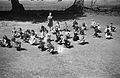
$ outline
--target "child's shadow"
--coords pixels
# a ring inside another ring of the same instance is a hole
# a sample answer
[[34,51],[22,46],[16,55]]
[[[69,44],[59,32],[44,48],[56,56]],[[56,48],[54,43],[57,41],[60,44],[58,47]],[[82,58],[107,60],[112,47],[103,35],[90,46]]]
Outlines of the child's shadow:
[[102,38],[103,37],[99,35],[98,38]]
[[27,49],[23,48],[16,48],[17,51],[27,51]]
[[36,46],[40,44],[38,43],[36,43],[31,45]]
[[70,49],[74,47],[75,46],[71,45],[69,47],[65,47]]
[[97,37],[95,36],[92,38],[101,38],[103,37],[99,35]]
[[50,53],[50,54],[55,55],[55,54],[59,54],[58,51],[53,51],[51,52]]
[[81,42],[83,43],[79,43],[79,45],[85,45],[90,43],[88,42]]
[[108,40],[114,39],[112,37],[110,38],[105,38]]
[[45,48],[41,51],[45,51],[49,48],[43,47]]

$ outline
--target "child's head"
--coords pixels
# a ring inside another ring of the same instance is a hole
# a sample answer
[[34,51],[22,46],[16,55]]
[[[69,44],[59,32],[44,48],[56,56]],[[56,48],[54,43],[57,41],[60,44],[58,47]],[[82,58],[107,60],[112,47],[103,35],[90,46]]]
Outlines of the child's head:
[[31,29],[31,33],[34,33],[36,31],[32,30]]
[[33,30],[31,30],[31,35],[35,35],[35,31]]
[[74,32],[74,36],[77,36],[77,32]]
[[13,29],[15,30],[17,28],[14,27]]
[[82,26],[85,26],[85,23],[82,23]]
[[41,30],[45,29],[44,28],[43,24],[41,27]]
[[17,32],[18,31],[13,32],[16,34]]
[[22,28],[19,28],[19,31],[22,31]]
[[5,35],[4,34],[3,39],[7,39],[7,36]]
[[109,28],[109,25],[107,25],[107,28]]
[[29,33],[30,33],[30,29],[27,29],[26,32]]
[[65,22],[65,25],[67,25],[67,22]]
[[73,20],[76,21],[76,19]]
[[112,25],[113,25],[113,23],[109,23]]

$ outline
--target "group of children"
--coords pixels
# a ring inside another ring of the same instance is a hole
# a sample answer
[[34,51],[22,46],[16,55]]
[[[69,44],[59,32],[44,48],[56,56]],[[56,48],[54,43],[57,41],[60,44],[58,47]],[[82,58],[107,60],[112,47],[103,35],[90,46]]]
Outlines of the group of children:
[[[15,48],[18,50],[22,49],[21,48],[21,41],[18,41],[18,39],[22,40],[25,43],[29,43],[31,45],[38,45],[38,47],[41,51],[45,51],[46,50],[50,52],[50,53],[54,53],[55,51],[55,47],[52,43],[52,41],[56,42],[59,45],[64,45],[65,48],[72,48],[70,47],[74,45],[71,44],[70,38],[71,39],[74,41],[80,41],[78,42],[84,44],[86,40],[85,34],[86,36],[85,32],[88,28],[89,27],[85,24],[87,23],[82,23],[82,24],[80,27],[79,25],[77,21],[78,20],[74,20],[72,26],[73,31],[69,29],[69,25],[68,27],[67,22],[65,22],[64,29],[60,29],[62,28],[59,22],[60,21],[57,21],[55,26],[53,26],[53,23],[51,18],[53,17],[49,16],[49,21],[48,25],[50,28],[50,32],[45,26],[41,26],[39,31],[40,35],[39,37],[36,32],[33,30],[28,29],[23,32],[22,28],[17,29],[14,27],[12,31],[12,37],[10,40],[5,34],[3,37],[0,41],[0,46],[5,47],[12,47],[14,46],[10,43],[14,43],[15,44]],[[116,27],[115,27],[112,22],[111,24],[106,27],[104,32],[105,34],[106,39],[111,39],[112,37],[112,32],[115,32],[116,31]],[[100,25],[98,24],[93,20],[91,20],[91,24],[90,28],[94,29],[94,33],[93,36],[96,37],[100,37],[99,34],[100,33],[102,33]],[[71,36],[72,33],[70,32],[73,32],[73,36]],[[55,37],[55,39],[51,39],[53,38],[54,35]]]
[[[111,25],[107,25],[104,31],[105,35],[105,38],[108,39],[112,39],[112,32],[116,32],[116,28],[114,24],[112,23],[109,24]],[[94,30],[94,35],[92,36],[98,37],[102,37],[98,34],[103,32],[101,30],[100,24],[97,24],[92,18],[91,24],[91,28],[95,29]]]

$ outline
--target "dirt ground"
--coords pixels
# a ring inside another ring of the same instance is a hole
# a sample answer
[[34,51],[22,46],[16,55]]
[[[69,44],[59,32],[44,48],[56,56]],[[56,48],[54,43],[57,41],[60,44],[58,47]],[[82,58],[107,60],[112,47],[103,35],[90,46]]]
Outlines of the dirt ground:
[[[120,17],[103,15],[97,15],[91,14],[93,15],[87,15],[87,17],[82,17],[77,19],[79,26],[82,22],[86,22],[89,30],[86,31],[86,41],[90,43],[89,44],[83,45],[79,45],[78,42],[73,42],[72,40],[72,45],[73,43],[74,47],[70,49],[64,48],[63,52],[56,55],[52,55],[45,51],[46,52],[41,52],[37,47],[26,43],[22,43],[22,48],[26,49],[21,51],[16,51],[16,49],[14,48],[4,48],[0,47],[0,78],[120,78],[120,30]],[[5,25],[4,27],[0,26],[0,38],[2,38],[2,36],[6,34],[10,39],[11,37],[11,32],[13,28],[14,27],[19,28],[20,26],[23,30],[23,31],[29,28],[30,29],[34,29],[39,35],[39,27],[42,25],[47,25],[47,22],[42,23],[34,24],[30,22],[26,22],[8,21],[1,21],[1,23]],[[100,25],[103,32],[107,24],[111,23],[111,22],[115,24],[117,28],[117,32],[113,32],[113,39],[109,40],[105,40],[104,33],[100,34],[103,38],[93,38],[93,31],[90,27],[90,20],[94,18],[96,22],[100,23]],[[69,20],[65,22],[67,22],[70,28],[72,24],[73,20]],[[63,21],[59,24],[64,25],[64,21]]]

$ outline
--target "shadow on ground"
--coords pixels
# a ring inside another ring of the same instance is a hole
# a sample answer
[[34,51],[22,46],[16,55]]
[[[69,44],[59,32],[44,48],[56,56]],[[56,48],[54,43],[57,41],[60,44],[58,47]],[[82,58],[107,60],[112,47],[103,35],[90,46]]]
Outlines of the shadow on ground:
[[52,14],[54,18],[54,20],[61,21],[71,20],[76,19],[80,17],[86,17],[80,14],[77,14],[64,11],[58,11],[54,10],[56,11],[42,10],[26,10],[26,12],[25,10],[23,14],[14,14],[9,11],[1,11],[0,14],[0,20],[5,20],[10,21],[8,20],[13,21],[24,21],[22,22],[28,21],[32,21],[34,23],[40,22],[44,22],[47,21],[47,17],[50,11],[51,13],[52,11]]

